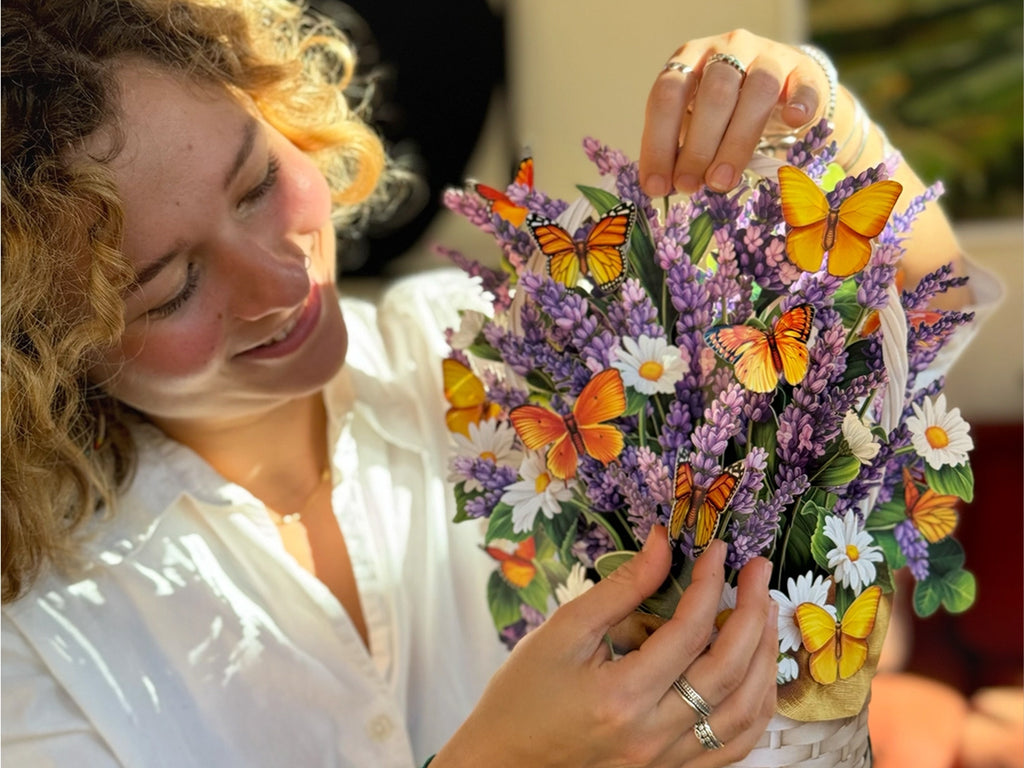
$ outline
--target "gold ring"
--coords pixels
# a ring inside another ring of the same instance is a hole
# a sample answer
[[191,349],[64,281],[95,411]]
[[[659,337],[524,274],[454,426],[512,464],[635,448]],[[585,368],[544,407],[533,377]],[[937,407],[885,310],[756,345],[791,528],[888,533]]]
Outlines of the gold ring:
[[706,718],[702,716],[697,721],[693,727],[694,732],[698,740],[706,750],[716,750],[725,746],[723,742],[718,739],[712,730]]
[[728,65],[737,71],[744,78],[746,74],[746,67],[738,58],[730,54],[722,53],[715,53],[710,56],[707,61],[707,65],[720,62]]

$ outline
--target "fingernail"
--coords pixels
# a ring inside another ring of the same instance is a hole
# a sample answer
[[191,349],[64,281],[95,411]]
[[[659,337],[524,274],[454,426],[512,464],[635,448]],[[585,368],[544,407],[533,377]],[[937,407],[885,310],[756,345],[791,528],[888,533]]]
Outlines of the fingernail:
[[808,105],[799,101],[791,101],[786,104],[785,109],[796,113],[802,117],[802,123],[809,121],[812,116],[811,111]]
[[713,170],[709,178],[709,185],[720,191],[725,191],[731,189],[734,184],[735,170],[731,164],[726,163],[722,163]]
[[700,179],[694,175],[690,174],[683,174],[676,178],[676,188],[685,193],[691,193],[696,192],[700,185]]
[[773,568],[773,563],[770,561],[768,561],[765,567],[763,567],[761,575],[762,580],[765,587],[769,585]]
[[669,194],[670,190],[667,180],[662,175],[654,174],[647,178],[647,181],[645,186],[647,193],[650,197],[659,197]]

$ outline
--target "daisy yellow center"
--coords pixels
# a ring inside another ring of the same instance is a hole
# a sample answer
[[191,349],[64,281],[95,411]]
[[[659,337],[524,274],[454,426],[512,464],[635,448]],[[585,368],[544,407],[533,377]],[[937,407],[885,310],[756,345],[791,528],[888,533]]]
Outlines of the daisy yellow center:
[[535,481],[535,490],[537,494],[543,493],[549,485],[551,481],[550,475],[546,472],[542,472],[537,477]]
[[497,455],[490,451],[483,451],[480,455],[480,459],[487,459],[493,462],[497,463]]
[[638,370],[638,374],[643,378],[650,381],[657,381],[662,375],[664,371],[663,365],[657,361],[649,360],[641,364]]
[[848,558],[851,562],[856,562],[859,558],[859,552],[858,548],[854,545],[851,544],[846,546],[846,554]]
[[939,449],[947,447],[950,441],[948,434],[942,427],[936,426],[929,426],[925,431],[925,436],[928,443],[933,449]]

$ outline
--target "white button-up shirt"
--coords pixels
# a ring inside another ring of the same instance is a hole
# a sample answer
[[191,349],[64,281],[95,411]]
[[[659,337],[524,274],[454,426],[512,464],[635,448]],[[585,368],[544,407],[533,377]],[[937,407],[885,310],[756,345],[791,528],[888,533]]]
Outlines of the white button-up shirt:
[[333,594],[287,554],[263,504],[240,486],[227,482],[196,454],[147,425],[138,430],[139,470],[113,518],[98,525],[85,550],[85,567],[69,575],[49,570],[23,599],[4,607],[2,625],[2,724],[4,765],[173,766],[358,766],[368,768],[419,765],[443,744],[472,708],[489,676],[505,656],[486,606],[485,583],[494,563],[481,551],[482,529],[473,523],[452,524],[454,505],[445,482],[449,435],[444,424],[439,358],[445,350],[441,328],[459,325],[455,309],[479,291],[465,278],[448,272],[445,280],[421,276],[390,290],[377,314],[368,304],[343,302],[351,342],[346,366],[325,392],[333,451],[333,506],[349,550],[369,635],[368,650]]

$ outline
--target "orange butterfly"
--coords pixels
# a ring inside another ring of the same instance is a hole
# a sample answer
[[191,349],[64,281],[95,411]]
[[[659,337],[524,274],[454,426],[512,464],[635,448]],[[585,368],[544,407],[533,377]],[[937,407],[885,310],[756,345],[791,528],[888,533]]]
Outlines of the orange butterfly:
[[957,525],[958,517],[956,506],[960,500],[955,495],[940,495],[927,486],[923,493],[919,490],[908,469],[904,466],[903,473],[905,502],[907,515],[924,538],[930,543],[934,544],[951,534]]
[[570,288],[575,287],[581,275],[591,280],[601,292],[610,292],[619,287],[626,276],[626,255],[632,228],[636,218],[636,206],[626,201],[615,206],[599,219],[584,240],[578,242],[567,231],[544,216],[531,212],[525,219],[538,247],[547,258],[547,271],[550,277]]
[[510,585],[516,588],[524,588],[529,585],[536,574],[537,568],[533,561],[535,554],[535,539],[531,536],[521,542],[511,553],[497,547],[484,547],[485,551],[493,558],[500,562],[500,571],[505,581]]
[[824,608],[814,603],[806,602],[796,606],[795,617],[802,636],[804,646],[810,653],[809,668],[812,679],[822,684],[830,684],[839,679],[847,679],[862,668],[867,658],[868,650],[867,639],[874,626],[882,593],[881,586],[874,585],[865,589],[853,602],[838,622]]
[[777,320],[771,330],[766,331],[750,325],[716,326],[705,332],[704,337],[707,343],[717,354],[734,367],[736,377],[745,388],[756,392],[766,393],[775,390],[781,373],[788,383],[796,384],[803,380],[808,368],[809,353],[806,345],[812,329],[814,307],[803,303],[787,311]]
[[[931,325],[944,317],[940,311],[916,309],[918,310],[906,310],[906,316],[908,327],[919,327],[923,325]],[[859,332],[864,339],[881,328],[879,311],[873,311],[864,322]],[[903,269],[898,269],[894,280],[897,291],[902,292],[904,284],[905,275]]]
[[782,166],[778,171],[783,216],[789,227],[786,244],[790,260],[803,271],[814,272],[820,269],[825,252],[829,253],[828,272],[835,276],[846,277],[862,270],[869,261],[872,249],[870,240],[882,231],[902,190],[902,184],[891,180],[876,182],[854,193],[835,208],[830,207],[826,196],[804,172],[793,166]]
[[500,406],[486,400],[484,384],[465,364],[453,358],[446,358],[442,362],[444,389],[445,397],[451,405],[446,414],[446,421],[450,431],[457,432],[469,437],[469,425],[493,418],[499,414]]
[[[514,203],[506,193],[486,185],[478,183],[474,185],[475,191],[489,202],[491,211],[507,221],[517,228],[521,226],[527,215],[527,208]],[[531,191],[534,187],[533,166],[533,161],[531,157],[527,157],[520,162],[512,183],[527,186]]]
[[586,453],[606,465],[618,457],[624,446],[624,435],[617,427],[601,423],[621,416],[626,408],[625,390],[619,371],[613,368],[599,372],[585,385],[573,406],[571,414],[563,417],[546,408],[534,405],[521,405],[509,412],[512,424],[527,448],[535,451],[551,443],[547,456],[547,466],[553,476],[563,480],[575,476],[580,454]]
[[675,475],[675,501],[669,521],[669,534],[672,539],[678,539],[683,529],[694,530],[693,555],[698,555],[705,550],[718,531],[724,513],[731,501],[742,475],[742,464],[738,462],[729,466],[706,488],[694,487],[692,470],[689,462],[678,462]]

